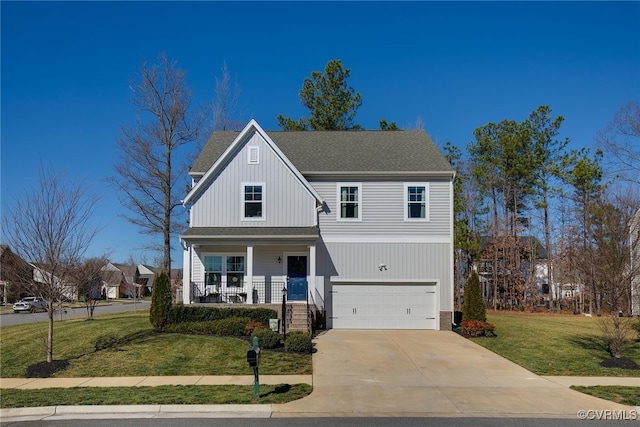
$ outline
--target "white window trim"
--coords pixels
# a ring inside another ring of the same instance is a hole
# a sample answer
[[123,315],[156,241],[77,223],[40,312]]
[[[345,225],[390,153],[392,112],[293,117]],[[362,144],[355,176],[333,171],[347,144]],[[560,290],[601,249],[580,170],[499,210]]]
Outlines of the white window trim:
[[206,281],[205,275],[206,275],[205,257],[210,256],[220,256],[222,259],[221,284],[223,289],[226,289],[228,287],[227,278],[227,273],[230,273],[227,269],[227,257],[233,256],[234,257],[244,257],[244,264],[245,268],[243,272],[243,283],[246,284],[247,278],[247,254],[239,252],[240,253],[233,252],[229,253],[223,252],[203,252],[202,255],[200,265],[202,269],[202,273],[203,281]]
[[[242,182],[240,190],[240,211],[241,221],[266,221],[266,202],[265,204],[266,196],[266,187],[264,182]],[[245,207],[245,202],[244,198],[245,194],[245,186],[262,186],[262,217],[244,217]]]
[[[358,222],[362,221],[363,201],[362,182],[338,182],[336,186],[336,220],[342,222]],[[341,218],[341,187],[358,187],[358,216],[355,218]]]
[[[426,222],[430,221],[430,190],[428,182],[405,182],[403,188],[403,200],[404,208],[403,206],[404,218],[404,222]],[[408,210],[409,199],[408,198],[408,187],[421,187],[423,186],[425,187],[425,218],[409,218],[408,215],[409,211]]]

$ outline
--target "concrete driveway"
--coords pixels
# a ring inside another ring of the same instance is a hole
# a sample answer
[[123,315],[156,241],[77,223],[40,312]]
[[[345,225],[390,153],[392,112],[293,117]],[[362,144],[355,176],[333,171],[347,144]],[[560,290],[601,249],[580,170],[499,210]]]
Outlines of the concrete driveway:
[[313,393],[304,399],[281,405],[275,405],[273,416],[415,416],[560,417],[577,419],[579,411],[612,410],[630,412],[633,408],[581,394],[536,375],[452,332],[442,331],[399,331],[331,330],[315,338],[316,352],[313,357]]

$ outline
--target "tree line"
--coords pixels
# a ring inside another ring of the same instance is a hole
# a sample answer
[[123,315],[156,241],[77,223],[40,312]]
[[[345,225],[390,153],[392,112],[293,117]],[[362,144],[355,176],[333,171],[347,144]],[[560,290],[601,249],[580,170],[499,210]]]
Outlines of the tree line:
[[616,112],[610,125],[598,134],[596,149],[569,149],[569,138],[559,138],[563,116],[553,116],[550,106],[540,106],[521,122],[506,120],[481,126],[474,130],[474,140],[468,144],[466,156],[458,147],[448,143],[444,152],[457,171],[454,185],[456,290],[458,305],[464,281],[474,265],[482,275],[486,305],[496,309],[519,309],[543,307],[593,313],[631,312],[633,277],[639,273],[638,266],[631,263],[632,246],[630,224],[640,205],[639,178],[640,107],[635,103],[627,103]]

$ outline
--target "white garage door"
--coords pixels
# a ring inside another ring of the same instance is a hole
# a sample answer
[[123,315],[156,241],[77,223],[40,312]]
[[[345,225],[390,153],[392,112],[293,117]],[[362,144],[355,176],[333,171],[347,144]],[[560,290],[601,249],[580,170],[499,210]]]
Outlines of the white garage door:
[[358,285],[343,285],[336,284],[332,285],[333,311],[331,316],[334,329],[436,329],[436,298],[435,285],[418,284],[414,285],[390,285],[386,284]]

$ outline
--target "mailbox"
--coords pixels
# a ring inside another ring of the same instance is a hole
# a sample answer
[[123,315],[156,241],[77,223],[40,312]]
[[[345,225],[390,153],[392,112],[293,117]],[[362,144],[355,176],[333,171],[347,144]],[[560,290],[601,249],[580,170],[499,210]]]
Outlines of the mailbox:
[[258,367],[260,363],[260,348],[257,346],[252,346],[247,352],[247,361],[250,367]]

